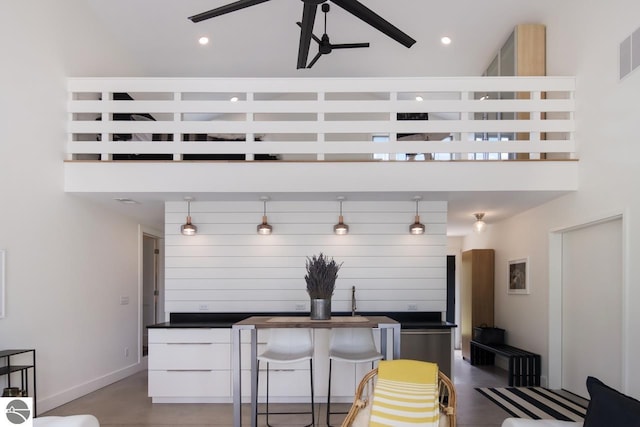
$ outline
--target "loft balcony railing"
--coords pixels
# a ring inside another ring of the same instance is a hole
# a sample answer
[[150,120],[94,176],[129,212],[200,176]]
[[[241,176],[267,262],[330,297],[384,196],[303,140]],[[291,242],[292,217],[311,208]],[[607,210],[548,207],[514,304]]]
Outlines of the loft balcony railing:
[[174,161],[232,160],[247,161],[269,160],[290,161],[388,161],[411,160],[452,161],[517,160],[572,160],[577,158],[574,136],[574,103],[575,81],[574,77],[471,77],[463,78],[170,78],[69,78],[67,161],[163,160]]

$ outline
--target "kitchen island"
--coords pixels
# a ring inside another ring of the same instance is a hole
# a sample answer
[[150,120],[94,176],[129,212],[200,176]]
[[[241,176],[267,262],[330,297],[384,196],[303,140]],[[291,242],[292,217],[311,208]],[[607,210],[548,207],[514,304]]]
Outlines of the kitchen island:
[[[232,339],[232,326],[253,316],[268,317],[292,317],[295,324],[310,321],[308,312],[275,312],[271,313],[240,312],[236,313],[171,313],[169,321],[149,326],[149,395],[154,403],[232,403],[235,396],[241,395],[242,402],[251,402],[251,329],[242,329],[240,338],[241,376],[241,393],[234,392],[232,365],[234,361]],[[455,325],[441,321],[441,313],[421,312],[359,312],[356,317],[385,317],[395,322],[396,326],[401,328],[400,353],[404,358],[405,345],[411,342],[412,338],[406,339],[406,333],[427,330],[438,333],[438,337],[446,338],[428,346],[441,360],[429,355],[424,355],[425,359],[439,363],[445,372],[448,362],[452,359],[451,330]],[[308,364],[273,372],[271,396],[274,402],[308,402]],[[370,368],[369,363],[354,367],[349,364],[336,364],[332,395],[332,402],[351,402],[355,388],[359,380]],[[330,337],[329,329],[314,329],[315,353],[314,369],[316,374],[315,391],[319,402],[326,398],[328,374],[328,349]],[[268,327],[256,328],[258,352],[268,338]],[[398,357],[398,351],[393,352],[393,339],[387,334],[386,346],[387,357]],[[351,316],[350,312],[333,312],[333,318],[344,318],[344,327],[352,326],[346,318]],[[378,346],[382,351],[382,344],[379,339],[380,334],[376,334]],[[261,397],[264,392],[261,380]],[[408,353],[411,358],[419,358]]]

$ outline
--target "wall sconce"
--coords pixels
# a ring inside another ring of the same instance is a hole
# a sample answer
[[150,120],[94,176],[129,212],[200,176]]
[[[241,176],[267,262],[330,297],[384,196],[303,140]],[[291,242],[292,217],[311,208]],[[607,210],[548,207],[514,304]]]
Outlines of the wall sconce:
[[420,196],[415,196],[414,199],[416,203],[416,211],[415,220],[413,224],[411,224],[409,229],[410,233],[415,235],[424,234],[425,230],[425,225],[421,223],[420,224],[420,219],[418,209],[418,205],[421,198]]
[[349,226],[346,224],[344,222],[342,211],[342,204],[345,199],[345,197],[344,196],[340,196],[336,199],[339,201],[340,207],[339,222],[335,225],[334,226],[334,233],[337,235],[344,235],[348,234],[349,230]]
[[474,217],[475,215],[476,221],[473,225],[473,231],[476,233],[482,233],[486,228],[486,224],[483,220],[485,213],[473,213]]
[[191,197],[185,197],[184,200],[187,201],[188,205],[188,214],[186,219],[186,223],[182,225],[180,229],[182,234],[187,236],[191,236],[196,234],[197,232],[197,227],[191,223],[192,220],[190,214],[190,204],[192,200],[195,200]]
[[266,204],[269,199],[269,197],[264,196],[259,199],[263,201],[263,210],[262,223],[257,226],[257,230],[258,234],[265,235],[269,235],[272,233],[273,227],[267,223],[266,206]]

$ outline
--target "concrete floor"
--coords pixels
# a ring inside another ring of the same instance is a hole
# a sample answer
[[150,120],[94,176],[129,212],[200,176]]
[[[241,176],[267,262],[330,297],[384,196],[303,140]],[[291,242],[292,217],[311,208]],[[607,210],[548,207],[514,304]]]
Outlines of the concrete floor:
[[[68,415],[88,413],[96,416],[103,427],[156,427],[179,426],[199,427],[210,426],[223,427],[232,426],[232,404],[152,404],[147,394],[147,373],[144,371],[89,394],[41,415]],[[494,387],[507,385],[506,371],[492,366],[474,367],[462,360],[457,352],[454,367],[454,379],[458,400],[458,427],[499,427],[508,414],[473,389],[476,387]],[[271,418],[270,423],[280,426],[300,426],[310,422],[310,417],[294,415]],[[317,403],[316,418],[317,425],[326,426],[325,414],[326,405]],[[285,410],[284,406],[294,407],[294,410],[306,410],[309,405],[281,405],[277,410]],[[334,426],[340,426],[341,415],[334,415],[331,421]],[[249,425],[249,410],[245,409],[243,425]],[[259,425],[264,425],[264,417],[259,417]]]

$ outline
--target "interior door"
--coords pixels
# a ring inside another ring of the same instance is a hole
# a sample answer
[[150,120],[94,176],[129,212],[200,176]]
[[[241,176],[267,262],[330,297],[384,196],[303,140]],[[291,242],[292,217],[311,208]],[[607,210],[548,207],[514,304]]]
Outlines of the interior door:
[[580,396],[588,398],[585,382],[587,376],[595,376],[616,389],[621,389],[622,383],[622,254],[622,219],[615,219],[610,221],[599,223],[563,233],[562,248],[562,388]]
[[148,352],[148,331],[147,326],[158,322],[158,258],[159,254],[158,245],[158,238],[145,234],[143,237],[143,287],[142,306],[143,332],[142,355],[146,356]]

